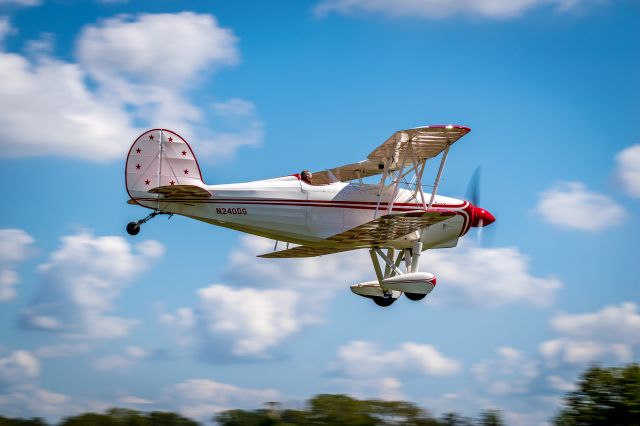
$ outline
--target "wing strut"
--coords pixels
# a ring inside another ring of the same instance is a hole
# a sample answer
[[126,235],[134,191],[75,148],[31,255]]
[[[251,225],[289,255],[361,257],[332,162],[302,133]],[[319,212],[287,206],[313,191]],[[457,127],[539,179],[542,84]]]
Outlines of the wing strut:
[[427,208],[430,209],[434,201],[437,190],[441,177],[446,161],[449,152],[450,144],[447,144],[442,157],[437,175],[435,180],[434,185],[429,204]]
[[[427,204],[422,185],[422,176],[425,169],[427,158],[421,158],[414,149],[414,141],[405,133],[399,133],[401,143],[398,151],[403,155],[399,159],[397,155],[389,156],[384,162],[384,169],[378,187],[377,195],[378,199],[374,218],[378,216],[382,197],[385,192],[391,192],[391,197],[387,205],[386,214],[392,213],[393,207],[399,192],[400,186],[404,183],[412,193],[412,198],[423,205],[423,209],[427,211]],[[390,177],[390,184],[386,183]],[[408,181],[412,175],[411,182]]]
[[384,278],[386,278],[387,277],[383,277],[380,265],[380,263],[376,255],[375,249],[371,248],[369,251],[374,268],[378,282],[381,284]]
[[[393,261],[393,260],[388,257],[383,251],[376,247],[375,251],[385,262],[387,266],[389,266],[396,274],[397,275],[402,275],[404,274]],[[400,252],[399,256],[402,256],[402,252]]]
[[[416,241],[411,249],[399,250],[394,262],[394,249],[389,248],[386,254],[379,248],[371,248],[369,251],[377,278],[379,283],[382,284],[383,279],[407,273],[411,273],[418,272],[418,270],[422,248],[422,242]],[[385,270],[383,275],[378,257],[384,261],[385,265]],[[405,273],[399,267],[403,259],[405,262]]]

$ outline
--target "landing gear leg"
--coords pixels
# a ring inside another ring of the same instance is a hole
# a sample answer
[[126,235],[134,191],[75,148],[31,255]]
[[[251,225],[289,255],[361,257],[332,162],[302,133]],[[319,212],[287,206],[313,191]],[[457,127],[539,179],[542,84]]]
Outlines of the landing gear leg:
[[140,231],[141,225],[152,219],[158,215],[169,215],[169,219],[174,214],[161,211],[154,211],[146,217],[136,222],[129,222],[126,227],[126,230],[128,234],[133,236],[137,235]]
[[[412,251],[412,256],[410,268],[411,273],[418,272],[420,257],[422,249],[422,244],[419,240],[413,244]],[[405,296],[409,299],[413,301],[418,301],[423,299],[427,294],[409,293],[404,292]]]

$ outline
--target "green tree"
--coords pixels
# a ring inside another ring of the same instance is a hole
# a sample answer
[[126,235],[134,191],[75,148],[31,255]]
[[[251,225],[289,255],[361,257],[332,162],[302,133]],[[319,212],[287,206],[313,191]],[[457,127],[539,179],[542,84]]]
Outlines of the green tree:
[[85,426],[89,425],[96,426],[118,426],[116,422],[108,416],[104,414],[90,413],[85,413],[83,414],[66,418],[62,420],[59,426]]
[[145,413],[133,410],[117,408],[111,408],[105,414],[87,413],[64,419],[58,426],[198,426],[198,423],[192,420],[175,413],[157,411],[149,413]]
[[481,413],[479,425],[483,426],[505,426],[503,421],[499,410],[489,409]]
[[402,401],[360,400],[344,395],[321,394],[314,397],[307,401],[307,407],[303,410],[295,410],[287,409],[278,411],[262,410],[247,411],[243,410],[230,410],[218,414],[213,418],[222,426],[330,426],[336,425],[357,426],[440,426],[439,422],[433,418],[424,410],[411,403]]
[[150,425],[155,426],[198,426],[199,423],[175,413],[169,412],[163,412],[155,411],[147,414],[147,418]]
[[439,423],[443,426],[473,426],[473,422],[469,419],[456,413],[445,413],[441,418]]
[[268,415],[265,410],[246,411],[248,410],[233,409],[235,410],[229,410],[219,413],[214,416],[214,421],[218,422],[221,426],[269,426],[276,425],[277,421]]
[[613,426],[640,425],[640,366],[636,364],[631,364],[623,368],[603,368],[596,366],[589,368],[583,375],[578,385],[578,389],[568,394],[565,398],[566,407],[559,414],[554,421],[557,426],[579,426],[604,425]]
[[280,421],[276,424],[279,426],[305,425],[310,423],[309,413],[305,410],[301,410],[285,409],[280,412]]
[[360,401],[345,395],[338,395],[322,394],[314,397],[309,401],[309,425],[331,425],[340,424],[356,426],[376,426],[382,424],[382,422],[370,414],[370,404],[364,401]]
[[47,423],[43,419],[39,418],[24,419],[16,418],[9,418],[0,416],[0,426],[47,426]]
[[403,401],[391,401],[369,400],[363,402],[367,411],[380,421],[382,425],[424,426],[437,426],[440,424],[428,414],[428,412],[412,403]]

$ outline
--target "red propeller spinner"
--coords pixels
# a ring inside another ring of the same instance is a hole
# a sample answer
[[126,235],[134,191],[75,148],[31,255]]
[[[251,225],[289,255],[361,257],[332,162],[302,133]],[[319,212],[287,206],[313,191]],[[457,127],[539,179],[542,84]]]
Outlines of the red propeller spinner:
[[495,217],[488,211],[482,208],[471,205],[472,212],[472,216],[471,227],[483,227],[489,225],[495,221]]

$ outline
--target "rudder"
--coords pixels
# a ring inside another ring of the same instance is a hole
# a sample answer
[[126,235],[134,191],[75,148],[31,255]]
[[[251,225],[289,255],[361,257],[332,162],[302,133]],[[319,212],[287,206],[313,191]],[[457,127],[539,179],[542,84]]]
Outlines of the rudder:
[[136,139],[131,147],[126,160],[125,178],[127,191],[132,199],[149,196],[149,190],[160,186],[179,185],[191,185],[203,187],[204,184],[198,162],[190,146],[184,139],[174,132],[164,129],[153,129],[145,132]]

